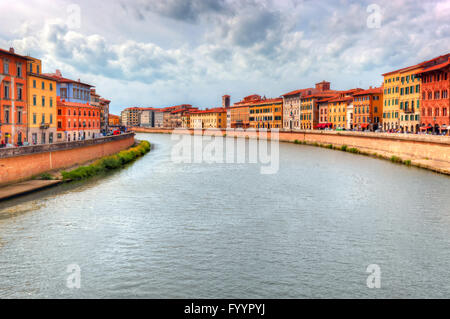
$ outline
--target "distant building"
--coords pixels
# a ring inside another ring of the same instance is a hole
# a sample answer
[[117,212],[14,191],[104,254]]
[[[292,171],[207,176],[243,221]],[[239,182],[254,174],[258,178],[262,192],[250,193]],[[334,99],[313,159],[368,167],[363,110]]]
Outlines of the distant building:
[[195,110],[190,113],[190,128],[198,129],[199,128],[205,129],[210,128],[226,128],[227,123],[226,122],[226,118],[227,110],[224,108],[215,108],[213,109],[199,110]]
[[155,110],[154,113],[154,127],[157,128],[163,128],[164,126],[164,112],[163,112],[160,110]]
[[120,126],[120,116],[111,114],[109,114],[109,126],[111,127]]
[[140,126],[150,128],[155,127],[155,109],[151,108],[143,108],[141,109],[140,118]]
[[283,128],[292,130],[293,129],[300,129],[300,115],[301,97],[305,95],[310,95],[316,92],[317,90],[312,88],[303,89],[297,90],[287,93],[283,95]]
[[131,107],[132,108],[127,108],[121,112],[121,123],[123,126],[130,127],[135,127],[140,126],[140,116],[141,108]]

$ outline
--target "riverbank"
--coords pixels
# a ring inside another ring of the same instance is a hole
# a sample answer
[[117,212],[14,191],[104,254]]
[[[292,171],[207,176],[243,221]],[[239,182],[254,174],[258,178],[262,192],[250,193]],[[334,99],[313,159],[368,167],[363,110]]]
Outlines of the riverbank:
[[111,170],[120,168],[142,156],[149,152],[151,148],[151,144],[147,141],[141,141],[141,142],[126,150],[120,151],[119,153],[84,163],[84,166],[74,166],[69,170],[55,170],[44,173],[34,179],[8,185],[0,188],[0,201],[6,200],[12,198],[27,194],[57,185],[66,182],[81,180],[101,174]]
[[[280,142],[284,142],[323,147],[336,150],[342,150],[342,148],[351,153],[370,156],[377,158],[391,161],[397,163],[429,170],[446,175],[450,175],[450,137],[444,136],[415,135],[405,134],[373,133],[342,131],[344,132],[328,131],[279,131],[279,138]],[[217,129],[202,130],[204,135],[253,138],[259,138],[259,132],[254,131]],[[153,133],[170,134],[175,130],[158,128],[132,128],[136,133]],[[194,130],[190,129],[176,129],[176,134],[194,134]],[[271,139],[271,133],[268,131],[266,139]]]
[[89,165],[85,166],[81,166],[73,170],[67,171],[62,171],[61,173],[63,181],[70,181],[81,180],[115,169],[122,167],[127,164],[132,162],[149,152],[151,148],[151,144],[147,141],[141,141],[140,143],[133,147],[127,150],[122,151],[117,154],[110,156],[102,158]]
[[89,140],[30,146],[4,149],[0,149],[0,186],[6,186],[34,178],[46,172],[67,169],[94,160],[117,153],[132,146],[135,142],[135,133],[128,133],[119,135],[104,137]]
[[13,198],[22,195],[26,194],[40,190],[50,187],[55,186],[63,182],[61,180],[31,180],[27,181],[0,188],[0,201]]

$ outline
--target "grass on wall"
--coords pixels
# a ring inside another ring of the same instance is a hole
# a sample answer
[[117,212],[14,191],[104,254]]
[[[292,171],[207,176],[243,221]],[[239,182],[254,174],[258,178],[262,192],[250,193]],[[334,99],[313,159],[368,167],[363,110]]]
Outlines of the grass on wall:
[[127,150],[122,151],[117,154],[103,158],[98,160],[92,164],[87,166],[82,166],[75,169],[71,171],[64,171],[60,174],[62,174],[63,180],[68,181],[74,181],[81,180],[115,169],[119,168],[133,161],[149,152],[151,148],[151,144],[147,141],[141,141],[138,145]]

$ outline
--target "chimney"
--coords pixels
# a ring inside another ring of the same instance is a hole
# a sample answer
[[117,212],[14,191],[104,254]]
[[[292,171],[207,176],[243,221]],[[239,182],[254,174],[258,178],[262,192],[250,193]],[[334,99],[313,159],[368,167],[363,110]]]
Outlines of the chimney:
[[57,69],[55,73],[57,75],[55,76],[62,77],[61,71]]
[[15,53],[15,51],[13,47],[10,47],[9,52],[13,54]]

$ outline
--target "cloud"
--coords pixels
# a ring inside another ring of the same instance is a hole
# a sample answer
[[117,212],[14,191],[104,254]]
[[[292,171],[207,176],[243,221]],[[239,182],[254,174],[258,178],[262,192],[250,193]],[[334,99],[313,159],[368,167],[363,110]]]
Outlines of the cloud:
[[130,1],[122,2],[123,7],[134,12],[139,19],[144,20],[146,17],[148,12],[159,14],[172,19],[193,23],[198,21],[203,16],[215,13],[222,13],[226,11],[226,4],[224,0],[133,0]]
[[[416,63],[450,51],[450,9],[448,0],[421,2],[410,0],[378,1],[382,17],[380,28],[369,28],[367,8],[371,1],[364,2],[348,0],[333,1],[223,0],[219,1],[195,0],[110,1],[111,5],[103,8],[104,12],[83,0],[82,12],[85,29],[71,29],[62,19],[39,21],[29,16],[16,26],[0,24],[0,30],[19,30],[15,33],[0,34],[0,44],[7,46],[13,44],[18,51],[42,57],[47,67],[60,69],[69,76],[95,81],[115,87],[107,91],[113,100],[125,101],[119,86],[133,88],[133,97],[126,97],[135,103],[150,104],[183,102],[213,106],[225,92],[240,97],[254,92],[269,96],[277,96],[290,90],[311,86],[317,81],[325,79],[334,80],[333,87],[348,88],[360,82],[368,86],[381,83],[381,73]],[[118,21],[131,29],[115,29],[112,36],[108,31],[111,26],[95,22],[98,15],[108,16],[108,21]],[[164,41],[158,40],[164,28]]]

